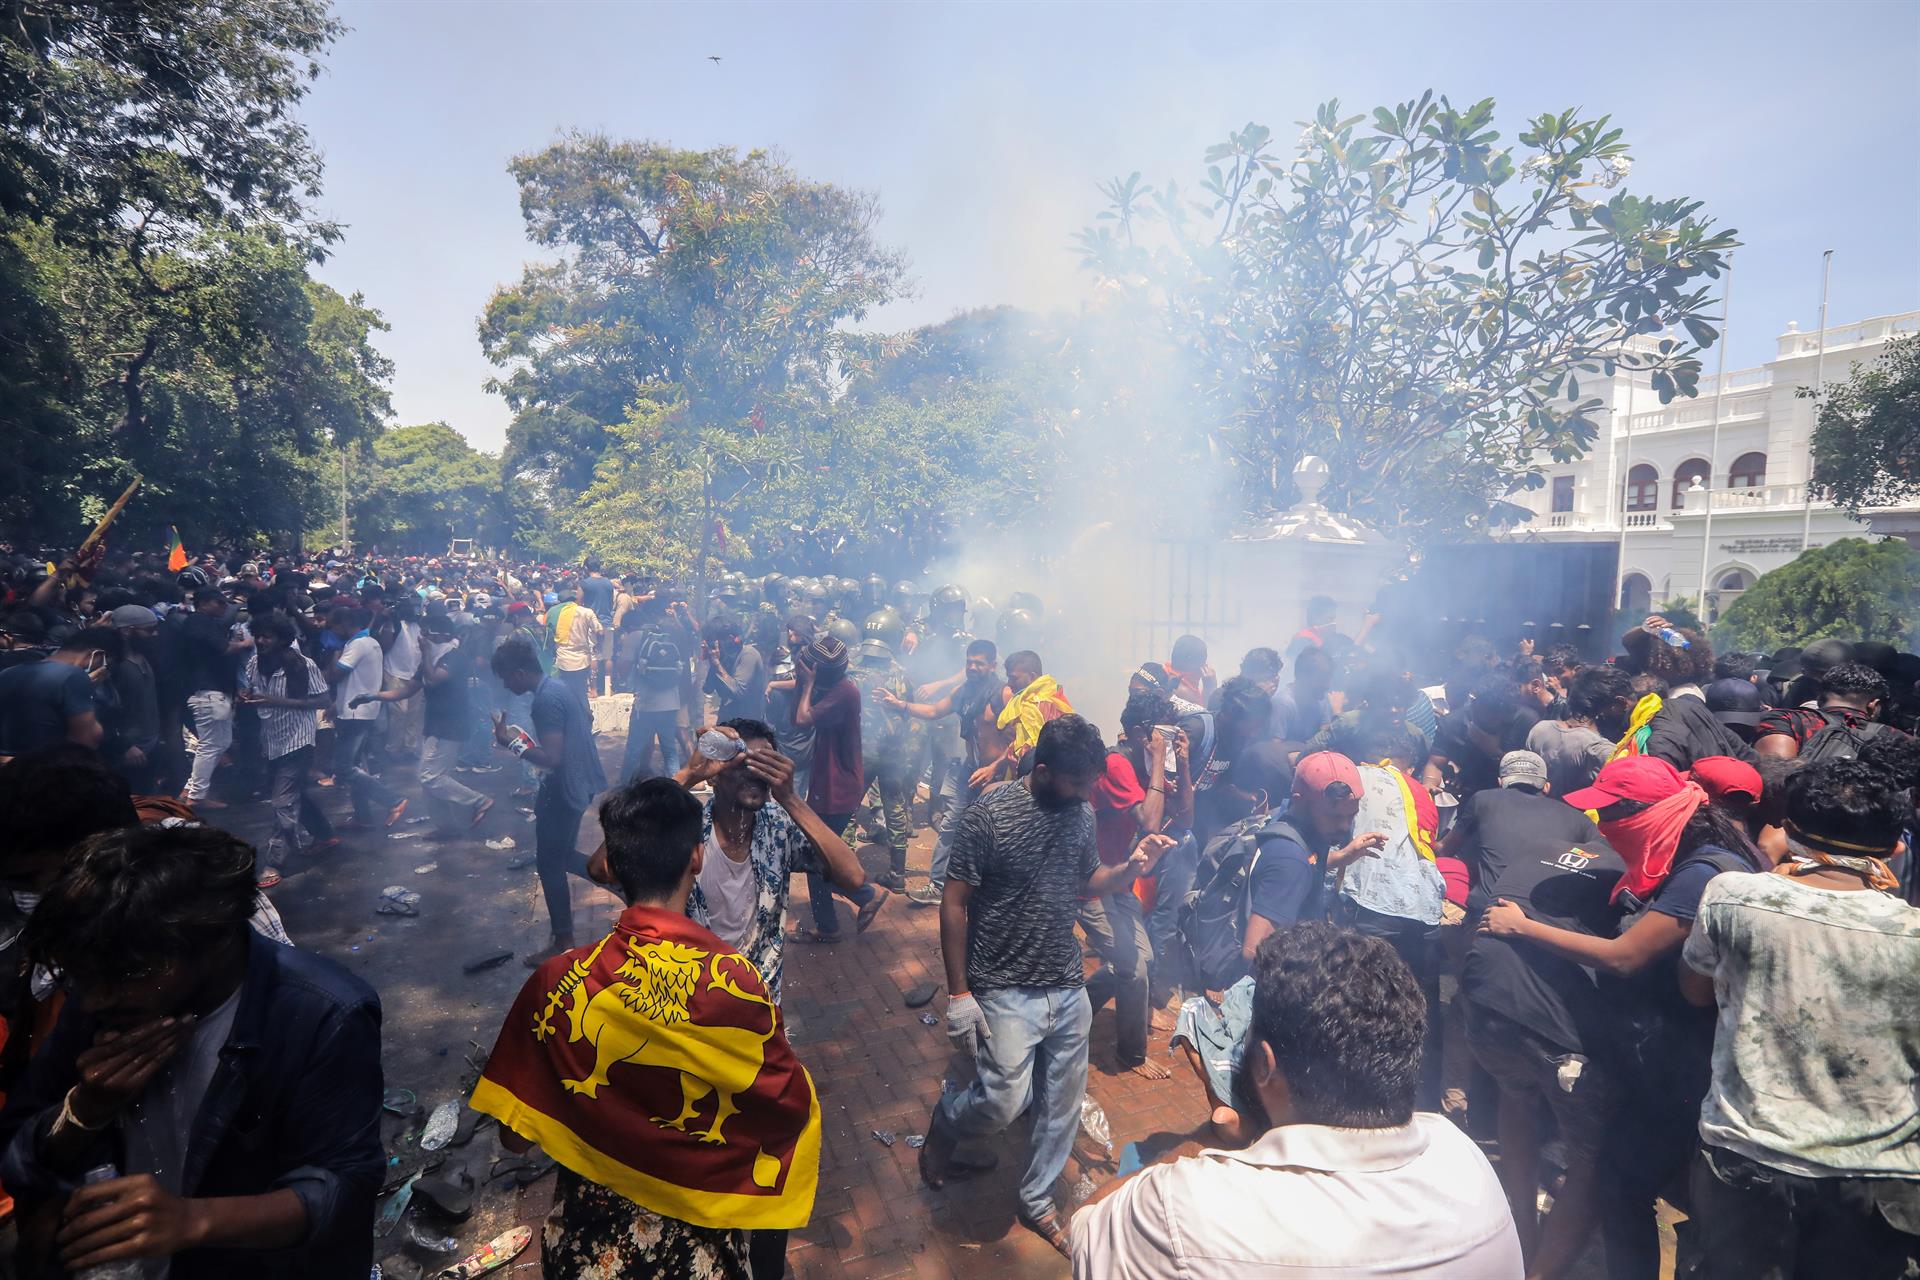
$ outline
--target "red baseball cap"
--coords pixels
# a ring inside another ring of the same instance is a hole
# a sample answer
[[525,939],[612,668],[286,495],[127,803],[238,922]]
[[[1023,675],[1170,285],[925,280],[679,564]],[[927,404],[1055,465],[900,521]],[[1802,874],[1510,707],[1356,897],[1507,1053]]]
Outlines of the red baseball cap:
[[1337,782],[1345,784],[1355,796],[1361,794],[1364,784],[1357,766],[1346,756],[1330,751],[1322,751],[1303,757],[1297,764],[1293,787],[1294,795],[1324,793],[1328,787]]
[[1730,797],[1754,804],[1761,798],[1763,787],[1761,775],[1752,765],[1732,757],[1706,757],[1694,761],[1690,771],[1691,778],[1705,790],[1711,801],[1718,802]]
[[1642,755],[1613,760],[1603,767],[1591,786],[1567,793],[1562,798],[1570,805],[1581,810],[1597,810],[1622,800],[1652,804],[1675,794],[1684,787],[1686,779],[1669,763],[1656,757]]

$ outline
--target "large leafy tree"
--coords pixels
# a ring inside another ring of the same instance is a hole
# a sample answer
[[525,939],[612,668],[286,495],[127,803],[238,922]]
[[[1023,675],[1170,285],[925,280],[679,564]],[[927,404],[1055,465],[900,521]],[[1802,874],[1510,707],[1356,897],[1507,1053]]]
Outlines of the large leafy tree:
[[1541,459],[1571,459],[1593,443],[1598,400],[1582,396],[1581,377],[1622,367],[1647,375],[1662,401],[1695,391],[1702,351],[1716,339],[1708,287],[1735,241],[1687,198],[1642,199],[1619,187],[1631,167],[1626,143],[1607,119],[1548,113],[1532,120],[1512,146],[1500,146],[1491,99],[1460,109],[1433,95],[1354,117],[1327,103],[1288,150],[1265,127],[1251,124],[1208,150],[1198,190],[1143,184],[1138,173],[1105,187],[1111,206],[1078,242],[1106,291],[1160,319],[1170,368],[1198,396],[1199,428],[1238,477],[1249,507],[1285,504],[1293,462],[1308,452],[1328,459],[1334,479],[1322,499],[1380,526],[1451,534],[1485,530],[1519,514],[1507,495],[1545,483]]
[[[724,482],[726,469],[765,467],[764,438],[809,423],[843,389],[847,360],[869,345],[845,327],[905,289],[904,262],[874,239],[876,204],[871,196],[805,180],[768,151],[694,150],[580,134],[512,162],[530,239],[560,259],[528,266],[517,284],[495,293],[479,326],[483,350],[505,371],[495,384],[515,411],[502,467],[520,530],[561,523],[591,545],[606,540],[593,509],[611,497],[603,456],[617,446],[612,471],[666,479],[699,470],[702,479],[678,514],[700,513],[693,555],[716,548],[717,525],[747,488]],[[609,513],[601,524],[628,526]]]
[[1857,514],[1863,506],[1902,504],[1920,493],[1920,334],[1895,339],[1871,363],[1854,366],[1851,377],[1818,397],[1816,430],[1812,441],[1815,481],[1843,508]]
[[452,538],[473,538],[489,544],[502,532],[498,459],[474,449],[463,436],[443,422],[384,430],[372,443],[365,482],[360,486],[354,521],[357,542],[374,542],[415,552],[444,552]]
[[1920,622],[1920,553],[1899,538],[1876,542],[1853,537],[1806,552],[1788,564],[1765,574],[1725,611],[1714,631],[1716,643],[1723,647],[1767,652],[1786,646],[1804,646],[1820,638],[1887,640],[1902,644]]
[[309,216],[321,165],[293,111],[339,28],[324,0],[48,4],[0,0],[0,417],[11,437],[0,494],[0,520],[14,537],[64,541],[138,470],[148,476],[147,496],[126,518],[135,536],[169,520],[204,537],[300,529],[301,505],[312,500],[316,450],[370,437],[384,412],[385,363],[369,344],[378,314],[311,281],[307,270],[338,230]]

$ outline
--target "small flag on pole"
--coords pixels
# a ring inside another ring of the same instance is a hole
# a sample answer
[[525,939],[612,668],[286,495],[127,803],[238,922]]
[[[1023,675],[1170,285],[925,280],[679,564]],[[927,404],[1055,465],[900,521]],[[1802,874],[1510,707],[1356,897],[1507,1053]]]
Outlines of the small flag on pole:
[[169,526],[168,553],[168,572],[178,573],[188,567],[189,557],[174,526]]

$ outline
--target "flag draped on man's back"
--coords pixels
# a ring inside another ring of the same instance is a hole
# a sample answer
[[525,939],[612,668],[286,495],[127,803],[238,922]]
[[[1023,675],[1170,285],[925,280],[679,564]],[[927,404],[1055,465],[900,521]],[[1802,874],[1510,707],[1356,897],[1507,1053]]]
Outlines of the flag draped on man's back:
[[510,1011],[471,1104],[542,1147],[569,1170],[657,1213],[698,1226],[746,1229],[793,1229],[807,1224],[815,1195],[821,1134],[819,1107],[812,1081],[786,1041],[783,1022],[754,967],[708,930],[673,912],[639,905],[627,909],[606,939],[548,960],[529,980]]

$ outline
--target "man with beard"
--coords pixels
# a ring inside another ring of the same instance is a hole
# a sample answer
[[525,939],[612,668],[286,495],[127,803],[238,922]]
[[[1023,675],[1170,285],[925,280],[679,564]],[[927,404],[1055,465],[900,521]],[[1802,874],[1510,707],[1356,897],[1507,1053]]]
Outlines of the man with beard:
[[962,790],[942,815],[927,885],[906,895],[914,907],[939,907],[950,861],[953,833],[964,810],[976,800],[982,791],[970,781],[981,763],[983,730],[997,729],[995,722],[1004,702],[1005,689],[994,677],[997,654],[993,641],[975,640],[967,645],[964,674],[960,686],[933,703],[907,703],[882,693],[882,703],[920,719],[937,722],[948,715],[956,717],[963,749],[961,764]]
[[1250,1029],[1237,1074],[1253,1141],[1243,1150],[1213,1150],[1152,1168],[1108,1185],[1072,1222],[1074,1280],[1159,1280],[1197,1275],[1322,1275],[1517,1280],[1523,1269],[1518,1241],[1493,1171],[1472,1140],[1441,1116],[1414,1111],[1426,1009],[1417,982],[1387,944],[1319,922],[1302,922],[1270,936],[1254,958]]
[[1031,1157],[1019,1190],[1019,1221],[1065,1254],[1068,1237],[1054,1206],[1052,1187],[1066,1166],[1084,1097],[1091,1011],[1075,929],[1081,899],[1124,891],[1172,842],[1166,836],[1145,835],[1118,866],[1102,866],[1089,802],[1107,754],[1097,729],[1075,713],[1045,723],[1033,748],[1033,769],[1026,779],[991,791],[962,815],[941,914],[941,935],[948,987],[947,1034],[957,1048],[977,1055],[978,1076],[966,1091],[946,1094],[935,1107],[919,1162],[923,1182],[936,1190],[946,1183],[959,1139],[998,1133],[1031,1105]]
[[[715,731],[740,744],[739,753],[720,761],[699,753],[674,779],[689,788],[711,782],[712,794],[703,807],[702,839],[705,856],[686,905],[687,916],[709,929],[755,966],[776,1006],[780,1002],[785,914],[791,875],[823,872],[842,891],[858,893],[866,876],[850,846],[814,812],[795,790],[793,762],[778,752],[774,729],[757,719],[734,719],[721,724]],[[783,1274],[787,1231],[754,1231],[749,1244],[754,1280],[776,1280]]]

